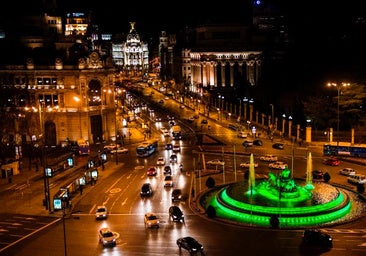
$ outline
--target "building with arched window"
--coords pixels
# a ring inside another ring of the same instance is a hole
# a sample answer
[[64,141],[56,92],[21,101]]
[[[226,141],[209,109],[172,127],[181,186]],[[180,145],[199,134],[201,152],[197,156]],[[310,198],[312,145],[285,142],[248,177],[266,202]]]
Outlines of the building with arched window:
[[135,22],[130,22],[131,28],[128,34],[127,33],[126,41],[119,43],[112,43],[112,56],[116,66],[121,71],[123,75],[128,76],[146,76],[149,70],[149,57],[148,44],[141,41],[140,36],[135,29]]

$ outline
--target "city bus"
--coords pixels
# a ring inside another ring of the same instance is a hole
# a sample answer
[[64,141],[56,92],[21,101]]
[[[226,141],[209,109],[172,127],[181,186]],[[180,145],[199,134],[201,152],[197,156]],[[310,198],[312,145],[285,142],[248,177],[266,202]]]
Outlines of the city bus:
[[342,145],[328,144],[324,144],[323,149],[323,155],[326,156],[342,156],[355,157],[366,158],[366,145]]
[[149,140],[151,141],[147,141],[140,144],[136,147],[136,153],[138,157],[147,157],[151,155],[155,152],[157,152],[158,148],[158,140]]

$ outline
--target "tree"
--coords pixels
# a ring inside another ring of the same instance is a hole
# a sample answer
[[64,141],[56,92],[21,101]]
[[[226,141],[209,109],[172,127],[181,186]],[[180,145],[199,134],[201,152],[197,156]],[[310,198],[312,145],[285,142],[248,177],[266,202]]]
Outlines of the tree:
[[330,174],[327,172],[326,172],[323,177],[323,178],[325,182],[329,182],[331,178]]
[[209,177],[206,181],[206,186],[209,188],[213,188],[215,185],[215,180],[211,177]]
[[358,184],[357,187],[357,192],[361,194],[363,194],[365,192],[365,188],[364,184]]

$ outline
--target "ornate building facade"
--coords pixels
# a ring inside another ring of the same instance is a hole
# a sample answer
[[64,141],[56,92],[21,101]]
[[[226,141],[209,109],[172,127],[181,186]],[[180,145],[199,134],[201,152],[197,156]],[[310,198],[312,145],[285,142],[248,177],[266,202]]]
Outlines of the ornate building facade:
[[135,29],[135,22],[130,22],[131,28],[128,34],[127,33],[126,41],[121,43],[112,43],[112,56],[116,66],[120,70],[121,70],[123,75],[128,76],[147,76],[149,69],[149,55],[148,44],[141,41],[140,36]]
[[[32,142],[37,143],[41,141],[49,146],[55,146],[69,140],[75,141],[80,140],[90,143],[107,140],[116,135],[115,116],[116,107],[115,102],[114,78],[115,70],[110,58],[102,60],[97,52],[92,52],[88,56],[80,57],[74,65],[64,63],[65,59],[55,58],[53,65],[38,65],[30,57],[24,65],[6,65],[0,68],[0,81],[1,91],[19,92],[17,96],[13,95],[7,95],[7,107],[3,113],[1,137],[3,142],[15,142],[19,144],[26,142]],[[6,120],[12,122],[4,122]]]

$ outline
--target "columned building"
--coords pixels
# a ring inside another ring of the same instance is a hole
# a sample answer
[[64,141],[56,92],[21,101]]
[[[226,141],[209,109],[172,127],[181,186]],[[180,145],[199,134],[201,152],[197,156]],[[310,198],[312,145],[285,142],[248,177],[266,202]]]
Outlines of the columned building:
[[244,77],[252,87],[256,84],[260,76],[261,60],[261,52],[248,51],[246,52],[196,52],[190,51],[191,78],[192,90],[196,91],[198,87],[208,88],[211,89],[215,87],[232,87],[238,84],[238,82],[234,80],[238,77]]

